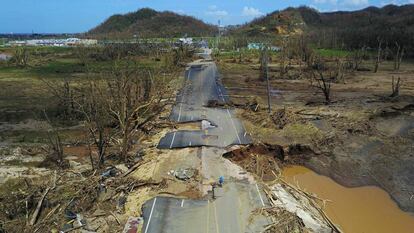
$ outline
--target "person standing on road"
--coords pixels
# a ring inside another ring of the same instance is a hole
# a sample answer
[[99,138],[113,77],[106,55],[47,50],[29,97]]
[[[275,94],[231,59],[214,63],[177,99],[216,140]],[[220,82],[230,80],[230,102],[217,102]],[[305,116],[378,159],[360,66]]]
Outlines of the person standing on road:
[[221,176],[219,178],[219,186],[222,187],[224,183],[224,178],[225,177]]

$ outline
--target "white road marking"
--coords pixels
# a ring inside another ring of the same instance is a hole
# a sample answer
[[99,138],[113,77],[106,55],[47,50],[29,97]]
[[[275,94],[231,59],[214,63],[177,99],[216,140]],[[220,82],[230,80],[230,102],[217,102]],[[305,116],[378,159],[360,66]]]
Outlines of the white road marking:
[[213,202],[214,213],[215,217],[216,232],[219,233],[219,227],[218,223],[217,214],[215,202]]
[[176,132],[174,132],[172,140],[171,139],[170,150],[172,148],[176,134]]
[[155,206],[156,200],[156,198],[154,198],[153,204],[151,209],[147,225],[146,224],[146,228],[144,232],[145,233],[147,233],[150,223],[153,212]]
[[184,198],[181,203],[181,207],[185,206],[184,205]]
[[217,89],[219,93],[219,95],[222,99],[224,103],[225,101],[225,100],[220,88],[216,85]]
[[187,80],[185,81],[188,81],[189,80],[192,68],[190,66],[189,71],[187,76]]
[[209,224],[210,218],[210,202],[208,199],[207,210],[207,222],[206,233],[210,232],[209,231],[210,223]]
[[179,113],[177,121],[180,122],[181,116],[182,107],[182,103],[180,103],[179,112]]
[[256,189],[258,193],[262,206],[264,207],[265,205],[260,192],[258,186],[256,182]]
[[237,139],[238,137],[239,144],[241,144],[241,141],[239,136],[238,133],[237,129],[234,123],[230,113],[229,109],[227,109],[227,112],[234,128],[236,133]]

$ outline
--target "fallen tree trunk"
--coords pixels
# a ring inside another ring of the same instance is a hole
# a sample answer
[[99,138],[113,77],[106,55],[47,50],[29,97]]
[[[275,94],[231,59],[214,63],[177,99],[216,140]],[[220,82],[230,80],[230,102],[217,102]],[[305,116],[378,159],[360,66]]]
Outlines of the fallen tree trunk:
[[42,195],[41,199],[39,200],[36,208],[31,219],[29,224],[32,226],[36,223],[37,219],[42,207],[44,200],[51,189],[49,186],[47,189],[46,187],[46,189]]

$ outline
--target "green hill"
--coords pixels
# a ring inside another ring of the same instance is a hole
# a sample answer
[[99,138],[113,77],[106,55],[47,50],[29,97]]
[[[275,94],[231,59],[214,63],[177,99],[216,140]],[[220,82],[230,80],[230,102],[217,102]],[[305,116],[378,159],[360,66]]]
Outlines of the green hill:
[[214,35],[217,30],[215,26],[207,24],[191,16],[180,15],[169,11],[159,12],[148,8],[144,8],[137,11],[123,15],[113,15],[101,24],[88,32],[88,35],[99,38],[130,38],[136,35],[140,38],[176,37],[181,37],[186,34],[193,37],[208,36]]
[[289,8],[282,11],[276,11],[260,18],[254,20],[234,30],[230,33],[236,35],[241,35],[249,37],[264,37],[281,36],[303,34],[307,35],[318,45],[322,47],[330,47],[359,48],[363,46],[375,48],[378,43],[378,38],[382,39],[384,44],[392,46],[397,42],[408,50],[413,51],[414,45],[414,4],[400,6],[388,5],[381,8],[371,7],[356,11],[343,11],[323,13],[309,7]]

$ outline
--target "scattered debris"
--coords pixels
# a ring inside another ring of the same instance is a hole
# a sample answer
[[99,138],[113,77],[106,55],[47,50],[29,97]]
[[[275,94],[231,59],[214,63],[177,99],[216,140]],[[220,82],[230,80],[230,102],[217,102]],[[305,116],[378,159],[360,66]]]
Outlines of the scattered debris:
[[114,167],[110,167],[106,169],[101,175],[101,177],[105,179],[108,178],[117,176],[119,174],[118,170]]
[[266,233],[290,233],[292,232],[299,233],[306,232],[303,230],[305,226],[302,220],[294,213],[292,213],[283,208],[279,207],[270,207],[272,208],[268,208],[264,209],[264,212],[267,217],[270,218],[272,223],[268,224],[265,228],[263,232]]
[[327,220],[325,216],[321,214],[321,208],[315,204],[313,200],[307,196],[303,195],[295,189],[291,189],[290,187],[284,186],[281,184],[277,184],[270,188],[270,193],[268,192],[268,196],[271,201],[272,205],[278,208],[281,208],[296,215],[302,221],[306,228],[310,229],[312,232],[325,233],[337,232],[341,232],[333,223]]
[[283,147],[278,145],[262,144],[255,144],[233,150],[224,154],[223,157],[231,160],[239,165],[248,172],[253,173],[260,177],[264,181],[271,181],[277,178],[276,174],[280,174],[280,166],[281,162],[285,160],[285,153]]
[[201,122],[201,126],[202,130],[205,130],[217,127],[217,126],[214,125],[210,122],[206,120],[202,120]]
[[190,179],[195,176],[196,172],[197,172],[196,169],[190,168],[183,169],[181,168],[174,172],[174,175],[177,179],[185,181]]
[[122,233],[135,233],[139,231],[139,225],[143,223],[143,219],[139,217],[132,217],[130,216],[127,221],[123,230]]

